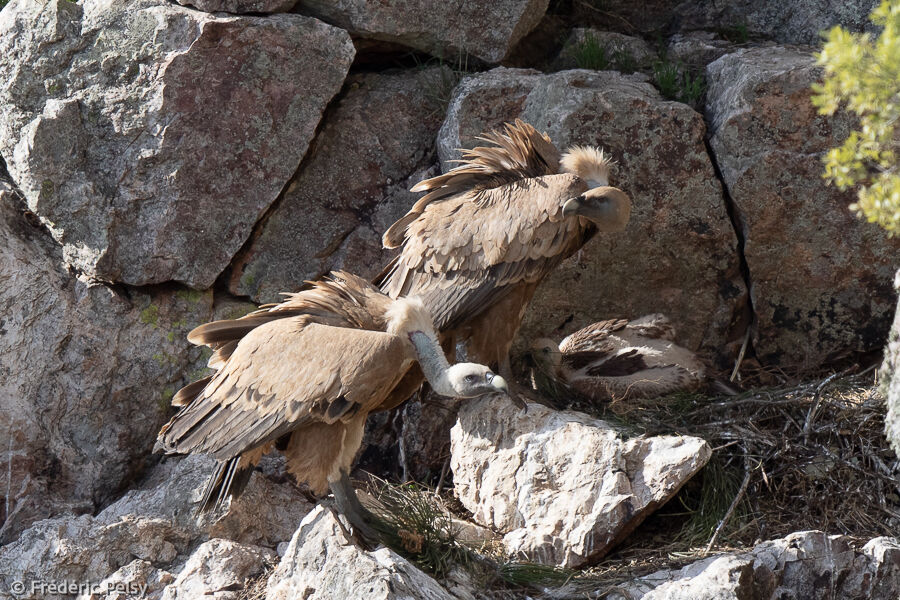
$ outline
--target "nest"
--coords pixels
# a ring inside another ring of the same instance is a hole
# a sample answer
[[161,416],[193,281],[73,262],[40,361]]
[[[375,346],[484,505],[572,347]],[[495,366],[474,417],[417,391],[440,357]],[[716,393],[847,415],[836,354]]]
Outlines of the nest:
[[[679,530],[663,548],[670,553],[690,553],[702,545],[703,552],[749,546],[761,540],[781,537],[792,532],[812,529],[863,538],[894,534],[900,526],[900,464],[884,436],[885,405],[871,374],[856,375],[834,374],[823,379],[794,386],[752,391],[733,398],[710,398],[697,395],[680,395],[617,406],[618,417],[631,427],[648,434],[673,433],[703,437],[714,447],[713,457],[703,472],[655,517],[657,527],[665,519],[680,521]],[[634,541],[625,548],[636,550]]]

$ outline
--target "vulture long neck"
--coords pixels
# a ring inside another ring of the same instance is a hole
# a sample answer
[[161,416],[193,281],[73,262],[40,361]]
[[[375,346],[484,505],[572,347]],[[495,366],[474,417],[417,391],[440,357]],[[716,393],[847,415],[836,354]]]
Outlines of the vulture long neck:
[[455,397],[456,392],[448,377],[450,366],[436,335],[431,317],[420,300],[413,298],[401,298],[394,301],[387,314],[387,332],[406,337],[411,343],[423,373],[434,391],[442,396]]

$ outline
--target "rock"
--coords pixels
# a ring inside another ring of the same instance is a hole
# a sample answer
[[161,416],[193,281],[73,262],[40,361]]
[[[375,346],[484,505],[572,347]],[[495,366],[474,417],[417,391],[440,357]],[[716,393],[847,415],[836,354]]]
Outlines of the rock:
[[250,13],[265,14],[287,12],[296,4],[297,0],[175,0],[183,6],[191,6],[199,10],[210,12],[226,12],[239,14]]
[[289,600],[297,597],[312,600],[323,600],[335,598],[364,598],[368,600],[450,600],[455,598],[436,582],[393,551],[384,547],[369,553],[347,540],[341,526],[331,510],[319,505],[301,523],[280,563],[269,578],[266,600]]
[[62,253],[43,230],[27,224],[15,194],[0,182],[0,282],[0,427],[3,451],[2,489],[9,489],[9,511],[0,530],[0,543],[9,542],[32,521],[65,511],[92,512],[144,469],[158,430],[168,417],[172,395],[192,375],[204,374],[206,354],[186,341],[186,335],[193,327],[213,317],[212,292],[197,292],[175,286],[127,290],[89,283],[72,277],[62,266]]
[[465,0],[452,0],[440,2],[369,2],[365,0],[300,0],[297,9],[347,30],[354,36],[399,44],[423,51],[452,62],[455,58],[471,55],[487,63],[498,63],[504,59],[519,40],[526,36],[540,21],[547,9],[548,0],[499,0],[495,2],[469,2]]
[[154,567],[152,563],[146,560],[137,559],[125,565],[96,585],[95,589],[80,594],[76,600],[129,600],[134,597],[142,600],[159,600],[165,587],[174,581],[174,576],[168,571]]
[[724,199],[704,142],[705,126],[702,117],[684,104],[664,101],[643,76],[579,70],[543,75],[533,71],[500,68],[464,79],[455,91],[437,143],[444,170],[449,159],[458,158],[455,148],[475,146],[477,134],[518,117],[547,132],[561,151],[573,144],[601,145],[616,161],[610,182],[630,194],[633,204],[630,224],[623,233],[599,235],[585,246],[581,255],[566,261],[540,286],[524,320],[521,338],[558,337],[602,318],[631,318],[658,311],[669,315],[679,335],[678,343],[694,351],[700,348],[719,356],[737,352],[726,343],[741,333],[729,330],[745,311],[746,292],[740,272],[736,236],[726,210]]
[[86,0],[79,4],[64,1],[17,0],[0,13],[0,153],[28,203],[63,247],[66,262],[96,279],[140,285],[176,280],[197,288],[209,287],[250,235],[253,225],[279,194],[303,158],[326,104],[339,89],[355,53],[347,33],[305,16],[284,14],[263,18],[206,14],[160,0]]
[[852,538],[815,531],[793,533],[785,538],[761,543],[748,552],[734,553],[704,559],[680,569],[660,571],[621,586],[607,597],[611,600],[768,600],[776,598],[814,598],[824,600],[860,600],[872,598],[896,598],[900,592],[900,542],[894,538],[875,538],[860,549],[855,549]]
[[708,89],[706,110],[711,130],[710,145],[734,206],[735,217],[743,233],[755,319],[753,344],[757,357],[767,363],[787,367],[814,368],[841,352],[879,350],[888,330],[895,299],[891,283],[900,249],[900,239],[889,239],[886,232],[858,218],[846,208],[854,199],[853,191],[841,192],[823,181],[823,154],[847,136],[854,123],[846,113],[830,117],[819,115],[810,102],[810,86],[822,76],[811,55],[781,46],[737,51],[713,62],[707,69]]
[[190,600],[207,596],[211,596],[223,600],[229,600],[241,598],[248,579],[263,573],[269,564],[274,564],[276,556],[272,551],[261,547],[238,544],[229,540],[214,539],[200,545],[191,555],[187,562],[173,583],[166,587],[162,595],[162,600]]
[[739,38],[762,37],[784,43],[797,44],[820,45],[822,32],[838,24],[852,31],[873,30],[867,16],[879,4],[879,0],[852,0],[842,1],[798,0],[791,2],[775,0],[736,0],[725,2],[714,0],[685,0],[672,11],[675,27],[682,31],[695,29],[730,30],[731,36]]
[[[881,390],[886,400],[887,410],[885,421],[886,436],[896,453],[900,454],[900,299],[898,303],[885,352],[884,360],[879,373],[881,384]],[[895,290],[900,291],[900,269],[897,270],[894,282]]]
[[716,33],[699,31],[674,35],[668,40],[666,48],[666,60],[685,66],[690,71],[704,71],[706,66],[720,57],[734,50],[734,44],[719,37]]
[[450,449],[450,431],[457,419],[460,401],[441,397],[429,391],[421,401],[411,401],[402,406],[402,422],[398,442],[401,449],[401,458],[405,471],[402,478],[404,481],[411,480],[435,486],[446,464],[449,469]]
[[[16,540],[0,548],[0,590],[10,589],[13,581],[36,581],[117,582],[123,585],[150,586],[155,590],[169,583],[175,584],[167,597],[197,597],[192,592],[207,573],[204,566],[218,556],[230,554],[243,558],[227,569],[241,578],[252,556],[261,557],[258,565],[274,557],[272,551],[256,548],[261,544],[273,548],[290,537],[309,505],[291,484],[277,485],[254,473],[243,496],[233,503],[228,514],[215,521],[197,522],[192,515],[213,465],[212,459],[204,456],[191,456],[158,466],[148,478],[145,489],[132,490],[97,515],[67,515],[36,522]],[[190,559],[176,581],[172,583],[171,574],[179,571],[176,563],[197,544],[210,538],[229,536],[237,543],[232,546],[222,540],[197,554],[193,563]],[[38,590],[22,598],[53,599],[72,596],[51,594],[46,590]],[[134,564],[135,560],[149,562],[152,569],[141,563]]]
[[712,452],[706,442],[695,437],[665,436],[625,439],[608,424],[577,412],[559,412],[531,403],[526,413],[511,404],[477,400],[462,404],[458,421],[451,432],[453,473],[456,494],[478,523],[502,532],[508,553],[526,556],[529,560],[566,567],[580,567],[599,560],[656,509],[673,496],[708,460]]
[[[571,32],[553,66],[555,70],[578,68],[585,68],[603,70],[616,70],[628,73],[650,69],[659,56],[644,39],[613,32],[601,31],[590,28],[575,28]],[[602,49],[600,53],[595,52],[597,48]]]
[[326,117],[307,158],[285,193],[247,249],[235,261],[230,285],[233,292],[261,301],[280,301],[279,292],[297,290],[303,281],[316,278],[334,269],[345,269],[367,278],[376,275],[391,257],[381,245],[381,233],[408,210],[416,196],[407,190],[427,174],[434,161],[434,143],[443,113],[438,94],[450,92],[455,76],[446,68],[431,68],[388,74],[364,74],[350,77],[345,94]]

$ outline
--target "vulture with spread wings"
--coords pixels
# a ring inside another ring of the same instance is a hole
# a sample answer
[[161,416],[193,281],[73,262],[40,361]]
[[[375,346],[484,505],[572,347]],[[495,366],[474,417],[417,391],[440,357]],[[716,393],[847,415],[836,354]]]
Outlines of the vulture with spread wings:
[[596,401],[618,401],[639,398],[651,398],[678,391],[695,391],[705,382],[705,367],[694,352],[675,344],[675,332],[669,320],[662,314],[650,314],[634,320],[614,319],[594,323],[566,337],[558,344],[547,338],[538,339],[532,344],[531,354],[535,367],[533,382],[537,387],[552,387],[558,382],[562,382],[582,395]]
[[209,364],[218,371],[179,390],[172,403],[182,408],[159,433],[156,449],[172,454],[207,453],[221,461],[208,484],[200,509],[208,511],[241,492],[260,457],[276,446],[286,454],[290,472],[320,494],[330,487],[338,506],[365,540],[375,536],[349,482],[348,471],[361,442],[367,413],[380,405],[412,365],[417,363],[434,390],[441,395],[466,398],[506,390],[506,382],[483,365],[467,363],[450,366],[441,350],[429,313],[417,298],[391,299],[364,280],[348,273],[336,272],[329,279],[313,283],[311,288],[291,295],[281,304],[268,305],[240,319],[211,322],[191,331],[189,341],[210,346],[214,351]]
[[[562,157],[547,136],[520,120],[506,125],[505,132],[494,131],[479,138],[493,145],[465,151],[460,165],[447,173],[418,183],[412,190],[429,192],[383,234],[383,245],[388,248],[401,247],[401,251],[374,282],[391,298],[418,295],[432,314],[448,354],[463,345],[467,359],[498,366],[502,375],[509,376],[508,351],[537,286],[555,267],[578,250],[598,232],[620,231],[629,221],[631,202],[624,192],[608,185],[609,161],[601,150],[591,147],[571,147]],[[386,410],[404,401],[422,382],[422,374],[413,369],[381,408]]]

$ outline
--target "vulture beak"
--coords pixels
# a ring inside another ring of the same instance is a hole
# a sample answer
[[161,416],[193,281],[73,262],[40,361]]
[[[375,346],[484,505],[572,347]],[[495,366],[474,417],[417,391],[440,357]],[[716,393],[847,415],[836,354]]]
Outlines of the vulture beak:
[[505,379],[499,375],[491,374],[490,372],[487,376],[488,382],[493,387],[499,392],[508,395],[509,393],[509,389],[507,383]]
[[584,217],[592,221],[600,231],[609,232],[614,232],[623,230],[630,218],[631,201],[627,194],[617,188],[605,186],[601,186],[589,190],[580,196],[566,201],[562,208],[563,218],[575,215]]

